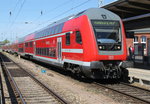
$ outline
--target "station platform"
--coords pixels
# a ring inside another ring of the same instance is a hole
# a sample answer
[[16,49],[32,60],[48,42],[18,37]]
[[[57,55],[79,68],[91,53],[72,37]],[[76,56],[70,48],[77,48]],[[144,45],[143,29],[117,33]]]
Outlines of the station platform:
[[128,68],[129,72],[130,82],[137,82],[141,84],[141,85],[145,85],[143,84],[150,86],[150,65],[147,65],[135,64],[133,68]]

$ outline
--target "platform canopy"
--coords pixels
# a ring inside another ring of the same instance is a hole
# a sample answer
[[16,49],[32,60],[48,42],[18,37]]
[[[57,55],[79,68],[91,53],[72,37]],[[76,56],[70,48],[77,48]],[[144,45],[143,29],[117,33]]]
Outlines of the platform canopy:
[[104,6],[102,8],[108,9],[109,10],[119,15],[123,20],[124,21],[125,27],[128,30],[138,29],[145,28],[149,28],[150,26],[150,0],[119,0],[117,1],[112,3]]

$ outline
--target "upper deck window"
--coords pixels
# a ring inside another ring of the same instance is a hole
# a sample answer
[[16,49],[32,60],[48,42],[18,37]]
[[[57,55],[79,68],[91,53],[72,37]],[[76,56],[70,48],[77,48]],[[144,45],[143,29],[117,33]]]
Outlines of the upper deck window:
[[70,45],[70,33],[66,33],[66,45]]

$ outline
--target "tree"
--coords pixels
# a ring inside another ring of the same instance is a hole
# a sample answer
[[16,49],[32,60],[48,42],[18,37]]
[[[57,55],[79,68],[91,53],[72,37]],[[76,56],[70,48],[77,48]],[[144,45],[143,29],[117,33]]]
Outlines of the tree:
[[1,43],[5,44],[10,43],[10,41],[6,39]]

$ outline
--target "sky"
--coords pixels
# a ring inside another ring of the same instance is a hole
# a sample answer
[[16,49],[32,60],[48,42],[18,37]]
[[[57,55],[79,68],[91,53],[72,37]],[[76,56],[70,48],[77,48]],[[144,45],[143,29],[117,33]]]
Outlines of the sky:
[[[103,6],[112,2],[117,1],[115,0],[1,0],[0,7],[0,41],[7,39],[12,42],[16,40],[17,39],[29,34],[42,28],[56,21],[73,14],[77,14],[77,13],[87,9],[90,8],[95,8],[99,6]],[[101,1],[103,2],[98,2]]]

